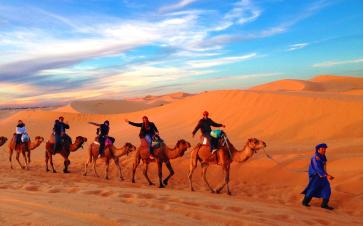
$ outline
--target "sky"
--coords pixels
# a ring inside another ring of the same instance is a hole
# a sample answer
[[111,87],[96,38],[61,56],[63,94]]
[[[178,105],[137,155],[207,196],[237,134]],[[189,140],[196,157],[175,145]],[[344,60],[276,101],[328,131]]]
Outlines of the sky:
[[207,90],[224,89],[242,89],[258,84],[280,79],[308,79],[316,75],[325,74],[363,76],[363,1],[359,0],[169,0],[162,1],[136,0],[0,0],[0,106],[21,106],[65,103],[77,99],[118,99],[175,92],[179,91],[195,93]]

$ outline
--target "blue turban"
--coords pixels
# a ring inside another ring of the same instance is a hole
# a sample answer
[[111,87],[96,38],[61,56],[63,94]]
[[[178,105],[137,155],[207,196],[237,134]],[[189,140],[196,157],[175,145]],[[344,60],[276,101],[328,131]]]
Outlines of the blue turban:
[[315,150],[316,148],[316,152],[321,148],[328,148],[327,144],[323,143],[316,145]]

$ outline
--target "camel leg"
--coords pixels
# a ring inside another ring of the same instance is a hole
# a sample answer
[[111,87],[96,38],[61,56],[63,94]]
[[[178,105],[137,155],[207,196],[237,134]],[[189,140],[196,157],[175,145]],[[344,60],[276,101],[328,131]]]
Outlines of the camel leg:
[[12,161],[13,149],[10,149],[9,152],[9,156],[10,168],[13,169]]
[[70,171],[68,169],[69,164],[70,166],[70,161],[67,157],[64,161],[64,168],[63,172],[66,173],[70,173]]
[[109,165],[110,159],[106,157],[105,160],[105,179],[108,180],[109,178],[108,172],[109,170]]
[[94,159],[93,157],[93,165],[94,175],[97,177],[99,177],[99,173],[98,175],[96,167],[96,162],[98,158],[99,157],[95,157]]
[[168,161],[165,163],[169,171],[169,175],[163,180],[163,184],[166,186],[168,184],[168,180],[175,174],[170,162],[171,161]]
[[21,168],[24,169],[25,167],[21,164],[19,160],[20,154],[20,152],[17,152],[16,155],[16,159]]
[[140,163],[140,157],[139,153],[136,153],[134,165],[133,163],[133,170],[132,179],[132,183],[135,183],[135,178],[136,170],[138,166]]
[[149,163],[145,162],[144,161],[144,165],[143,174],[147,180],[149,184],[150,185],[154,185],[154,183],[152,183],[148,176],[148,169]]
[[206,163],[202,164],[202,176],[205,183],[212,193],[216,193],[215,192],[210,185],[207,180],[206,175],[207,170],[208,166],[208,164],[204,164]]
[[50,172],[49,171],[48,165],[49,159],[48,151],[45,151],[45,158],[46,168],[46,172]]
[[163,188],[165,187],[162,182],[162,162],[159,160],[157,164],[158,164],[158,169],[159,183],[159,188]]
[[190,162],[190,167],[188,176],[190,188],[191,191],[195,191],[194,190],[192,183],[192,177],[193,173],[197,166],[197,164],[194,164],[194,162],[192,158]]
[[56,173],[56,171],[54,167],[52,155],[51,153],[48,153],[51,167],[52,167],[52,172],[55,173]]
[[83,176],[86,176],[87,174],[88,165],[92,162],[92,155],[90,154],[88,159],[85,163],[85,166]]
[[[224,187],[228,184],[229,180],[229,167],[227,166],[222,166],[224,171],[225,179],[223,184],[216,188],[216,193],[220,193]],[[229,189],[230,188],[227,188],[227,192],[230,196],[230,192],[228,192]]]
[[30,170],[29,169],[28,161],[25,151],[22,151],[22,155],[24,159],[25,163],[25,165],[24,169]]
[[125,180],[124,179],[122,175],[121,166],[120,165],[119,158],[114,157],[114,161],[116,166],[119,171],[119,176],[121,180]]

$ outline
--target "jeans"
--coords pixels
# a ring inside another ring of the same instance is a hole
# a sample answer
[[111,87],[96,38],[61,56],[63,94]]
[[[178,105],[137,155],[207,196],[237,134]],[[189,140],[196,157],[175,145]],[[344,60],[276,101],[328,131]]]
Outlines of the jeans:
[[148,145],[150,154],[153,154],[152,141],[152,136],[150,134],[146,134],[145,137],[145,139]]
[[102,154],[104,153],[104,149],[105,145],[106,136],[99,136],[98,140],[100,144],[99,150],[99,154],[103,155]]

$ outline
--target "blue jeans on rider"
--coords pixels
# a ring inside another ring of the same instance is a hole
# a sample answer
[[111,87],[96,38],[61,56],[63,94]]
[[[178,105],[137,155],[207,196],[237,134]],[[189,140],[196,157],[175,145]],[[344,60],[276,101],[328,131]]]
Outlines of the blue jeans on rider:
[[99,136],[98,140],[100,144],[99,150],[99,154],[102,155],[104,154],[104,150],[105,146],[106,136]]
[[153,154],[152,141],[152,136],[150,134],[146,134],[145,137],[145,139],[148,145],[150,154]]

